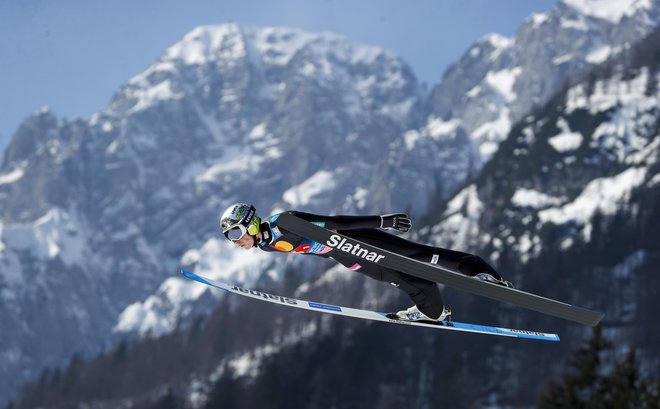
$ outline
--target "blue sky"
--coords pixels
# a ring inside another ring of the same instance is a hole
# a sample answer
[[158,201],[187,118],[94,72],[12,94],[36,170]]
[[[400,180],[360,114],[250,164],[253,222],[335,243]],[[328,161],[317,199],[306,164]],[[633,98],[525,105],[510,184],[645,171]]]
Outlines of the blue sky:
[[313,31],[331,31],[340,33],[357,42],[378,45],[394,51],[406,60],[420,80],[431,86],[438,82],[447,66],[457,60],[476,39],[492,31],[511,37],[527,15],[550,10],[558,0],[214,0],[117,0],[109,1],[87,0],[0,0],[0,150],[4,145],[3,141],[11,137],[22,120],[43,106],[48,106],[61,118],[87,117],[106,106],[120,85],[150,65],[163,50],[179,40],[196,26],[231,22],[254,26],[288,26]]

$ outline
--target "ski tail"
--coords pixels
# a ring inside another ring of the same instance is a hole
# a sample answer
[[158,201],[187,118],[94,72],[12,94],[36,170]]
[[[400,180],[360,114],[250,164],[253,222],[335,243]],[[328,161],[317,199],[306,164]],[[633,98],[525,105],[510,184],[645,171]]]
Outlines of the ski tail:
[[587,325],[596,326],[602,319],[604,314],[537,295],[514,289],[474,279],[441,266],[424,263],[359,241],[310,223],[289,213],[282,213],[278,219],[278,225],[282,228],[301,236],[332,247],[334,251],[343,251],[344,244],[351,244],[347,248],[359,247],[373,253],[375,257],[363,258],[359,260],[372,263],[424,279],[440,283],[481,296],[508,303],[545,314]]

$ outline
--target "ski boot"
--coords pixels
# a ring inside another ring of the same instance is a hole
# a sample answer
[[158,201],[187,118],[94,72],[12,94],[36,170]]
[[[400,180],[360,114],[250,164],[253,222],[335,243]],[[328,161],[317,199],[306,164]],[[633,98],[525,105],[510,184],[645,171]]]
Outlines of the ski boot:
[[388,318],[403,320],[414,321],[426,321],[436,323],[440,323],[445,320],[448,324],[451,323],[451,307],[445,306],[440,316],[436,319],[430,318],[420,311],[416,305],[415,305],[405,310],[400,311],[395,314],[388,314]]

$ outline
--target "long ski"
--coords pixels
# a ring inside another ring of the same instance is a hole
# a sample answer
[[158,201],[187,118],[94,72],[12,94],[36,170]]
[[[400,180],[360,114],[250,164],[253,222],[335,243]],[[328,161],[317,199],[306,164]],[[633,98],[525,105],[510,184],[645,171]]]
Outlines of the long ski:
[[182,269],[181,274],[192,280],[236,294],[255,299],[285,306],[314,311],[375,321],[455,331],[476,333],[516,338],[521,338],[548,341],[559,341],[559,335],[533,331],[512,329],[445,321],[439,323],[389,318],[393,315],[387,313],[344,307],[280,296],[249,289],[212,280]]
[[481,296],[516,305],[545,314],[576,322],[585,325],[595,326],[600,322],[604,314],[537,295],[475,279],[437,265],[427,264],[353,239],[306,221],[289,213],[282,213],[277,220],[278,226],[298,235],[331,247],[336,251],[340,251],[355,257],[357,261],[365,261],[379,265],[414,276],[443,284]]

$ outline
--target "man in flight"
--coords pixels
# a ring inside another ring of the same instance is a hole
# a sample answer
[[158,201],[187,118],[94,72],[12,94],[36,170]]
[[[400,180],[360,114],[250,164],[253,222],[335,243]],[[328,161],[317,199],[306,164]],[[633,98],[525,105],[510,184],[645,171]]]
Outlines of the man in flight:
[[[297,235],[278,226],[279,213],[261,221],[254,206],[243,203],[238,203],[228,207],[221,217],[220,226],[224,235],[236,245],[247,250],[257,247],[264,251],[290,252],[332,258],[346,267],[380,281],[388,282],[406,292],[415,304],[411,307],[396,313],[397,317],[404,320],[437,322],[450,319],[451,309],[445,306],[436,283],[371,263],[365,262],[359,258]],[[351,238],[419,261],[438,265],[463,274],[498,285],[513,287],[511,283],[505,280],[487,263],[478,256],[452,250],[416,243],[388,233],[381,229],[392,229],[406,233],[411,227],[411,222],[407,215],[403,213],[367,216],[325,216],[289,210],[289,213],[302,219]]]

